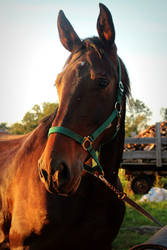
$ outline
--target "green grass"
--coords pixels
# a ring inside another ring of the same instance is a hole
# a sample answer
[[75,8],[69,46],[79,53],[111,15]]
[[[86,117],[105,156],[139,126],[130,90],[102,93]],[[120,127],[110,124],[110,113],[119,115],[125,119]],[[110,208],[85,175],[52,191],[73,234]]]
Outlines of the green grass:
[[[126,212],[124,220],[119,233],[113,244],[113,250],[129,250],[129,248],[133,246],[138,244],[143,243],[155,233],[151,231],[147,232],[141,232],[135,229],[141,228],[141,226],[158,226],[150,221],[150,220],[140,214],[135,210],[128,205],[126,205]],[[139,204],[144,208],[156,218],[163,226],[167,224],[167,201],[162,201],[164,202],[144,202]],[[129,182],[125,179],[123,174],[121,172],[121,180],[123,184],[124,188],[130,197],[137,202],[141,196],[141,195],[135,196],[129,187]]]
[[[153,223],[148,219],[140,214],[132,208],[128,206],[126,206],[126,212],[124,220],[119,233],[116,239],[113,244],[113,250],[129,250],[129,248],[137,244],[144,243],[149,237],[153,235],[151,231],[146,233],[142,233],[135,230],[133,229],[143,226],[149,226],[147,225],[153,226],[157,226],[157,225]],[[167,201],[162,201],[164,202],[154,203],[142,203],[141,205],[157,219],[162,225],[166,225],[167,223]]]

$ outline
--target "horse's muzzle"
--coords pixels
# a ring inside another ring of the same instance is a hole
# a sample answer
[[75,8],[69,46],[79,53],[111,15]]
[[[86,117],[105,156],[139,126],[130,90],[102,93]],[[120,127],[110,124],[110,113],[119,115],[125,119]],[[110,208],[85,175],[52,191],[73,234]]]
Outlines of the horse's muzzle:
[[42,158],[38,161],[38,165],[39,175],[41,180],[44,184],[46,188],[49,192],[58,194],[59,195],[67,196],[72,194],[75,193],[80,183],[81,178],[80,176],[76,177],[73,177],[72,178],[70,169],[67,164],[63,161],[58,164],[54,164],[53,163],[47,168],[42,159]]

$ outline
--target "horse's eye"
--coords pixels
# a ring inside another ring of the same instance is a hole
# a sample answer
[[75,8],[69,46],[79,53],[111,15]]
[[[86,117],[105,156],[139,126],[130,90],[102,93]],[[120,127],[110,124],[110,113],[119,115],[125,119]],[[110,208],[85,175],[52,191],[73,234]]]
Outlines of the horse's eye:
[[104,88],[105,88],[109,85],[109,81],[107,79],[103,78],[99,78],[98,77],[97,82],[99,86],[99,87]]

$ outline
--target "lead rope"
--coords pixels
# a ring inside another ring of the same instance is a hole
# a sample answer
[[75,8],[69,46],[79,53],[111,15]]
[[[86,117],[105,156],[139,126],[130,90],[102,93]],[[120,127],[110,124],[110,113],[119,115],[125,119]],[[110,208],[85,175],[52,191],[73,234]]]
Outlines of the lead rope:
[[100,180],[111,190],[117,195],[118,199],[123,201],[127,203],[134,208],[140,213],[145,216],[153,222],[159,226],[162,227],[162,225],[149,213],[143,208],[131,199],[129,198],[125,192],[122,192],[119,190],[114,186],[106,180],[106,178],[102,175],[98,174],[98,172],[94,172],[93,175]]

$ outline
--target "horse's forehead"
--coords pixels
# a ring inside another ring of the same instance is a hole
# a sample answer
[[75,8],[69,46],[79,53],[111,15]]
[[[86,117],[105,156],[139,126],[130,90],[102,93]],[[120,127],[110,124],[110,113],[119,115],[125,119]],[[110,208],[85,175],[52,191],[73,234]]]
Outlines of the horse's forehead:
[[79,59],[76,63],[76,68],[85,69],[89,72],[91,76],[93,72],[94,75],[99,74],[105,74],[105,72],[108,72],[109,67],[110,69],[110,64],[109,60],[106,60],[106,58],[98,53],[93,51],[94,52],[90,52],[86,53],[82,56]]
[[[67,62],[64,67],[62,74],[68,78],[65,79],[69,78],[73,81],[73,85],[76,85],[79,83],[82,77],[85,78],[86,75],[92,79],[93,80],[100,77],[110,77],[110,74],[112,70],[112,63],[110,59],[105,54],[100,51],[92,49],[89,49],[84,51],[80,51],[70,56],[69,60]],[[75,84],[73,80],[75,76]]]
[[95,76],[99,76],[101,75],[106,76],[110,74],[111,64],[111,62],[104,56],[100,56],[100,55],[96,53],[97,54],[91,54],[88,58],[88,62],[90,66],[90,71],[91,79],[95,79],[97,77]]

